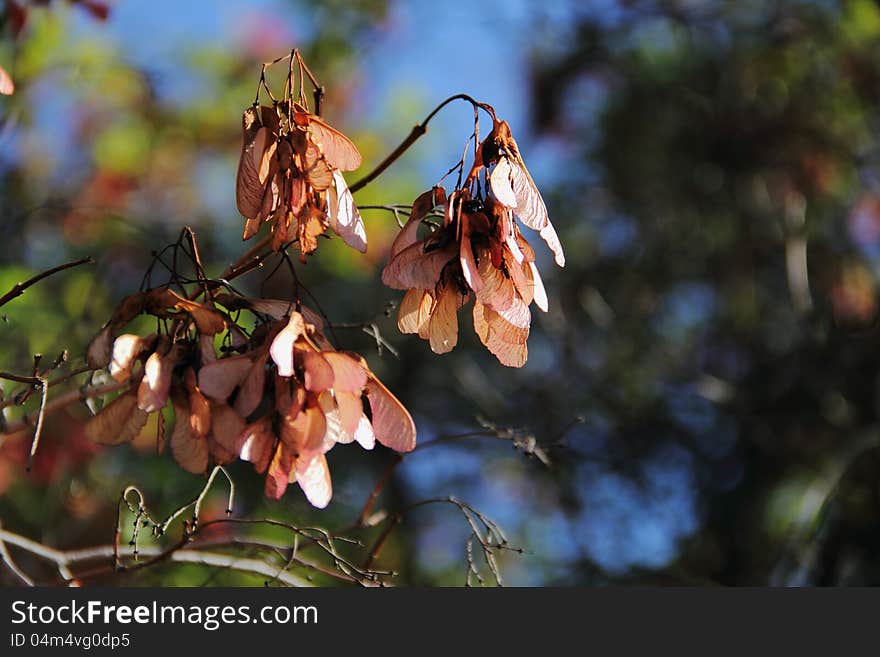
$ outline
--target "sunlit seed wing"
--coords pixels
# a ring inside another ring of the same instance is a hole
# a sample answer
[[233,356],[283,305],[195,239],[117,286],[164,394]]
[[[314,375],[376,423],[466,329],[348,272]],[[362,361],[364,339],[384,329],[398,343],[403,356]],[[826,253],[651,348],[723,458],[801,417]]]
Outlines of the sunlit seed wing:
[[332,485],[329,470],[325,456],[318,455],[308,459],[297,459],[295,474],[296,480],[309,502],[315,507],[322,509],[328,505],[332,497]]
[[329,199],[330,226],[348,245],[362,253],[366,252],[367,246],[366,233],[362,218],[356,206],[352,195],[340,170],[333,170],[334,185],[330,188]]
[[247,426],[237,439],[236,445],[239,456],[242,460],[253,463],[256,471],[260,473],[265,471],[273,455],[273,447],[275,443],[275,436],[272,432],[271,419],[267,416]]
[[321,353],[307,349],[300,350],[297,346],[295,350],[298,354],[301,360],[304,371],[304,379],[303,383],[306,390],[313,392],[321,392],[329,389],[333,386],[334,380],[334,370],[328,361]]
[[329,451],[335,443],[348,444],[354,440],[353,435],[346,434],[342,428],[339,412],[337,408],[337,402],[329,391],[319,394],[319,404],[324,415],[326,424],[326,430],[322,451]]
[[458,338],[458,324],[457,313],[460,306],[461,295],[453,287],[447,286],[440,294],[431,312],[428,329],[430,347],[434,353],[441,354],[449,352],[456,346]]
[[531,270],[529,267],[529,263],[521,264],[514,262],[507,262],[508,268],[507,270],[519,296],[526,305],[530,305],[534,298],[534,289]]
[[542,279],[536,266],[533,262],[528,264],[531,275],[531,280],[533,287],[533,295],[534,301],[538,308],[547,313],[549,305],[548,298],[543,283]]
[[270,347],[270,354],[277,367],[278,375],[289,378],[294,372],[293,354],[295,341],[306,331],[302,316],[298,313],[292,312],[286,327],[275,337]]
[[333,169],[326,158],[314,143],[308,142],[303,158],[303,175],[311,186],[317,191],[322,191],[328,189],[333,183]]
[[172,379],[174,360],[170,353],[162,356],[157,351],[147,359],[144,369],[144,375],[138,389],[138,407],[148,413],[160,410],[165,406],[168,400]]
[[540,235],[554,254],[554,258],[557,265],[561,267],[565,267],[565,258],[563,249],[553,226],[548,222],[544,228],[540,231]]
[[333,370],[333,388],[337,393],[341,392],[360,393],[367,384],[367,372],[361,363],[346,354],[333,351],[327,351],[322,354]]
[[483,281],[478,271],[477,263],[472,248],[469,230],[464,230],[462,236],[459,255],[460,263],[463,276],[468,285],[475,293],[479,293],[483,286]]
[[121,382],[126,380],[130,377],[133,364],[135,359],[145,349],[145,341],[139,336],[131,334],[124,334],[117,337],[113,345],[112,356],[109,369],[111,377],[115,380]]
[[456,254],[456,246],[452,241],[444,247],[424,254],[423,242],[417,242],[402,251],[389,261],[382,273],[382,283],[394,289],[409,289],[413,288],[428,289],[433,289],[439,280],[441,272],[445,266]]
[[1,66],[0,68],[0,94],[5,95],[13,95],[15,88],[15,86],[11,77]]
[[436,187],[423,193],[413,202],[410,217],[393,241],[390,250],[390,259],[394,258],[397,254],[418,241],[418,232],[422,219],[436,206],[446,205],[446,193],[444,188]]
[[511,177],[511,165],[509,161],[506,157],[502,157],[498,162],[490,174],[489,179],[490,187],[496,199],[502,204],[510,208],[516,208],[517,204],[517,198],[514,192]]
[[285,444],[301,457],[323,453],[323,440],[327,430],[326,418],[320,407],[311,402],[293,417],[287,416],[282,424],[280,437]]
[[419,333],[421,327],[428,322],[433,302],[433,298],[430,291],[412,288],[405,295],[400,304],[398,315],[398,327],[402,334],[410,334]]
[[[548,213],[542,197],[524,164],[520,161],[511,160],[509,171],[509,179],[516,201],[514,208],[515,213],[526,226],[535,230],[542,230],[548,223]],[[503,162],[509,158],[502,158]]]
[[494,267],[489,256],[488,248],[479,253],[478,275],[482,282],[480,289],[475,291],[478,301],[500,312],[508,309],[514,304],[516,294],[514,282],[511,278],[506,277],[501,270]]
[[363,407],[361,399],[361,395],[349,392],[337,392],[336,397],[337,409],[341,427],[347,436],[354,437],[358,428],[362,416],[363,418]]
[[527,347],[528,329],[517,326],[507,321],[495,311],[483,305],[479,301],[475,301],[473,312],[473,318],[475,331],[482,342],[490,352],[494,354],[501,364],[511,367],[520,367],[526,363],[528,352]]
[[310,140],[318,146],[332,168],[344,171],[351,171],[360,167],[362,161],[361,156],[356,146],[347,137],[318,118],[313,115],[310,116],[307,130]]
[[226,322],[222,314],[213,308],[201,303],[184,298],[172,290],[168,289],[153,289],[147,295],[147,310],[161,316],[171,308],[189,314],[201,334],[213,335],[222,332],[226,327]]
[[409,413],[397,398],[375,377],[371,377],[365,389],[372,413],[372,426],[375,437],[382,444],[399,452],[408,452],[415,448],[416,440],[416,430],[415,425]]
[[372,426],[370,422],[365,415],[361,415],[354,437],[355,441],[359,443],[364,449],[371,450],[375,447],[375,437]]

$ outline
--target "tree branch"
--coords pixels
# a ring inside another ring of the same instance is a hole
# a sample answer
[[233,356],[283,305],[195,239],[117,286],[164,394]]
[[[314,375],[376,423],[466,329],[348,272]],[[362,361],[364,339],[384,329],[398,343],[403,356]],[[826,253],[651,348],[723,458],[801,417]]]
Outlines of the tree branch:
[[23,282],[18,283],[12,287],[9,291],[0,298],[0,306],[4,305],[15,298],[22,295],[26,289],[46,278],[60,272],[86,263],[93,264],[94,260],[90,257],[80,259],[63,264],[42,272]]
[[475,107],[479,107],[489,112],[486,105],[477,101],[467,94],[456,94],[446,99],[431,111],[421,123],[413,127],[409,135],[383,160],[368,174],[353,184],[349,188],[352,193],[357,192],[371,182],[380,175],[400,157],[422,136],[426,133],[428,124],[435,115],[448,104],[456,100],[465,100]]

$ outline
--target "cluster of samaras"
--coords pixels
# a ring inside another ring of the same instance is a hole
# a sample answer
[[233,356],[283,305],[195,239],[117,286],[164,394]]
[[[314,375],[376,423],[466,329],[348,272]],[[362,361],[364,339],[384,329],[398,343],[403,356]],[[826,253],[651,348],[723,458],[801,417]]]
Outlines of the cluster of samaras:
[[[527,342],[531,319],[529,305],[533,302],[544,312],[548,307],[547,296],[535,262],[534,252],[514,222],[514,214],[528,227],[538,231],[553,252],[558,266],[565,266],[564,254],[542,199],[525,166],[506,122],[495,120],[492,131],[478,148],[474,164],[462,187],[448,195],[443,187],[436,187],[414,200],[409,220],[392,245],[390,259],[382,274],[382,281],[389,287],[408,290],[399,307],[398,326],[402,333],[415,333],[428,340],[434,353],[446,353],[455,347],[458,337],[457,311],[473,297],[473,328],[481,341],[505,366],[521,367],[527,360]],[[479,195],[481,175],[485,177],[492,195]],[[440,216],[439,226],[426,219]]]
[[[415,447],[416,431],[410,414],[373,374],[360,355],[335,350],[323,333],[323,320],[307,307],[293,308],[289,302],[249,299],[224,293],[204,302],[190,300],[164,287],[126,297],[89,347],[88,360],[92,368],[108,367],[113,380],[130,383],[129,388],[89,420],[85,433],[96,442],[112,445],[130,441],[142,432],[150,413],[156,413],[159,450],[166,444],[163,409],[170,404],[175,418],[169,441],[171,453],[179,465],[189,472],[204,473],[211,464],[223,464],[239,459],[251,462],[259,473],[266,473],[265,492],[271,499],[281,497],[290,483],[297,482],[312,505],[322,508],[329,503],[333,491],[325,454],[337,444],[356,442],[370,450],[377,441],[397,451],[410,451]],[[120,333],[124,326],[143,312],[172,324],[167,333],[142,336]],[[259,321],[249,336],[231,319],[229,312],[249,310]],[[229,343],[220,357],[215,350],[215,337],[228,330]]]
[[278,251],[285,243],[297,241],[303,257],[317,250],[317,239],[330,227],[349,245],[363,253],[366,249],[366,236],[362,220],[341,172],[353,170],[361,165],[361,156],[352,141],[311,113],[304,105],[286,98],[270,107],[255,105],[245,111],[243,117],[243,144],[237,176],[236,197],[238,208],[246,220],[243,239],[247,240],[255,235],[263,222],[272,222],[272,249]]
[[[156,413],[159,450],[166,444],[163,409],[170,405],[174,418],[169,447],[180,467],[197,474],[239,458],[250,462],[265,475],[266,496],[279,498],[290,483],[298,482],[311,504],[324,508],[333,494],[325,454],[338,443],[356,442],[371,450],[376,441],[403,453],[415,447],[416,429],[408,412],[374,375],[360,355],[336,350],[324,335],[322,318],[297,302],[249,299],[232,294],[212,294],[206,284],[196,296],[181,296],[166,286],[127,296],[89,347],[87,358],[92,369],[109,368],[110,376],[128,388],[87,422],[86,433],[98,443],[115,444],[131,441],[142,432],[150,413]],[[480,340],[504,365],[518,367],[526,363],[532,301],[545,312],[549,304],[532,250],[513,218],[541,234],[562,267],[565,258],[544,204],[505,121],[499,121],[490,105],[470,101],[493,117],[493,130],[477,148],[468,175],[462,159],[458,187],[450,193],[438,185],[415,199],[408,221],[395,240],[381,280],[391,288],[408,290],[399,307],[398,326],[403,333],[418,333],[437,354],[451,351],[458,339],[457,311],[473,297],[473,323]],[[272,100],[272,106],[252,105],[243,115],[244,138],[236,182],[237,205],[245,219],[244,240],[255,236],[264,222],[271,223],[271,245],[275,252],[295,243],[303,257],[317,250],[318,238],[330,229],[358,251],[366,251],[365,227],[341,172],[358,168],[362,158],[352,142],[309,110],[303,92],[306,73],[317,91],[321,89],[294,50],[284,95],[277,101],[265,84],[265,68],[260,81]],[[161,332],[143,336],[122,333],[122,328],[143,312],[158,318]],[[257,320],[250,334],[229,313],[248,310]],[[300,72],[298,101],[293,99],[295,65]],[[224,346],[219,355],[215,344],[222,335]]]

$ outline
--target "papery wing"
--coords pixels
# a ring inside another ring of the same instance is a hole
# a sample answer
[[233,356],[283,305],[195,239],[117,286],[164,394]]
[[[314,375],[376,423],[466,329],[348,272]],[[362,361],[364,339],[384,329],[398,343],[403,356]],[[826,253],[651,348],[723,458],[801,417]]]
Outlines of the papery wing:
[[294,471],[294,467],[296,459],[295,453],[289,449],[281,442],[279,442],[272,457],[268,467],[264,488],[266,497],[273,499],[278,499],[282,497],[287,488],[290,478]]
[[353,438],[365,449],[370,450],[374,448],[376,441],[372,425],[365,415],[361,415],[358,425]]
[[333,169],[318,147],[313,142],[307,142],[306,149],[303,158],[303,165],[304,169],[303,174],[308,182],[315,190],[320,191],[328,189],[333,183]]
[[176,397],[172,402],[175,414],[174,427],[170,440],[170,448],[175,461],[186,471],[197,474],[205,473],[208,465],[209,453],[208,442],[204,434],[199,435],[193,432],[190,406],[185,399]]
[[328,361],[321,353],[307,349],[300,351],[302,360],[304,372],[304,385],[305,389],[314,392],[319,392],[330,389],[334,383],[334,370]]
[[415,448],[416,440],[416,428],[411,416],[399,400],[375,377],[371,377],[365,389],[371,410],[373,431],[377,440],[384,445],[399,452],[408,452]]
[[204,395],[216,401],[221,402],[227,400],[235,388],[243,381],[253,364],[249,357],[244,355],[239,355],[219,359],[204,366],[200,370],[198,376],[198,385]]
[[[516,202],[513,207],[516,214],[525,225],[535,230],[542,230],[548,223],[548,217],[547,210],[542,197],[524,164],[521,160],[502,157],[498,165],[505,161],[509,164],[507,174]],[[505,201],[500,200],[503,204],[508,205]]]
[[533,292],[534,301],[538,308],[545,312],[548,312],[548,298],[539,272],[534,262],[528,263]]
[[332,167],[344,171],[351,171],[360,167],[362,161],[361,156],[356,146],[343,134],[313,115],[309,117],[307,133],[311,141],[317,144],[323,154]]
[[257,108],[249,107],[244,113],[242,118],[243,130],[243,144],[238,167],[236,182],[236,202],[240,213],[246,218],[253,218],[259,213],[262,203],[266,181],[260,182],[260,171],[266,149],[272,138],[268,128],[261,126],[257,117]]
[[458,327],[457,312],[461,305],[462,296],[452,286],[446,286],[440,294],[430,316],[428,334],[431,348],[434,353],[441,354],[449,352],[456,346],[458,338]]
[[323,509],[328,505],[332,497],[332,484],[329,470],[325,456],[321,454],[308,459],[299,458],[296,464],[295,477],[307,499],[314,507]]
[[287,325],[278,334],[274,339],[270,347],[270,355],[275,363],[280,376],[289,377],[294,374],[294,342],[306,331],[302,316],[296,312],[292,312]]
[[91,440],[97,443],[107,445],[116,445],[129,442],[135,438],[146,424],[148,416],[146,412],[138,408],[137,397],[133,392],[128,392],[116,398],[86,422],[84,430],[86,436]]
[[334,185],[330,188],[329,199],[330,226],[343,240],[347,244],[362,253],[366,252],[367,245],[365,229],[362,218],[356,206],[352,195],[340,171],[334,169],[333,174]]
[[428,322],[433,304],[433,297],[431,291],[413,288],[406,293],[400,303],[398,315],[398,327],[401,333],[408,334],[419,333],[421,328]]
[[15,87],[13,80],[6,70],[0,67],[0,94],[5,95],[11,95],[14,93]]
[[382,273],[382,283],[394,289],[407,290],[413,288],[417,288],[426,290],[434,288],[439,280],[441,272],[445,266],[456,254],[456,245],[452,242],[443,247],[425,253],[423,242],[417,242],[402,251],[389,261]]
[[242,382],[234,403],[234,409],[243,417],[247,417],[256,410],[262,400],[265,386],[266,368],[269,352],[263,351],[262,355],[258,356],[253,363]]
[[119,382],[125,381],[131,376],[131,372],[134,361],[137,357],[145,349],[145,341],[139,336],[131,334],[123,334],[116,338],[113,345],[112,355],[109,368],[110,376],[115,380]]
[[359,361],[346,354],[334,351],[323,351],[322,355],[332,368],[333,374],[333,389],[337,392],[351,392],[360,394],[368,380],[367,370]]
[[360,393],[344,392],[336,392],[336,398],[337,410],[342,430],[347,436],[354,437],[357,431],[360,421],[363,416],[363,406]]
[[556,264],[561,267],[565,267],[565,258],[563,249],[553,226],[548,222],[540,232],[540,235],[553,253]]
[[526,362],[528,353],[526,341],[529,333],[528,326],[524,328],[511,323],[502,317],[499,313],[475,300],[473,312],[473,318],[475,331],[482,342],[490,352],[494,354],[501,364],[511,367],[520,367]]
[[275,436],[272,430],[272,426],[270,417],[266,417],[246,426],[236,441],[236,449],[241,459],[253,463],[257,472],[261,473],[265,471],[273,455],[273,448],[275,444]]
[[211,407],[212,416],[211,429],[209,436],[209,446],[211,454],[218,464],[228,463],[236,459],[238,455],[237,442],[245,427],[245,423],[240,415],[226,404],[213,403]]
[[160,410],[167,404],[171,386],[173,370],[176,362],[177,350],[173,349],[166,354],[155,352],[147,359],[144,369],[144,375],[138,389],[138,407],[148,413]]

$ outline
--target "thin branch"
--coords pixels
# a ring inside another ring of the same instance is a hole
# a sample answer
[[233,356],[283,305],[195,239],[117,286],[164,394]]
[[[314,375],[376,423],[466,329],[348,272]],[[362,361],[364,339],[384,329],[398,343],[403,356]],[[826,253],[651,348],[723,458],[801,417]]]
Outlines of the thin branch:
[[62,264],[42,272],[23,282],[18,283],[12,287],[9,291],[0,298],[0,306],[4,305],[13,299],[23,294],[26,289],[46,278],[62,271],[84,264],[94,264],[94,260],[90,257],[86,257],[81,259]]
[[470,103],[475,107],[480,107],[492,115],[488,105],[480,103],[467,94],[456,94],[446,99],[431,111],[421,123],[413,127],[409,135],[383,160],[368,174],[353,184],[349,188],[352,193],[357,192],[375,179],[400,157],[422,136],[427,132],[428,123],[438,112],[451,102],[458,100],[464,100]]
[[[48,391],[48,384],[45,378],[37,375],[26,377],[4,372],[0,372],[0,379],[4,379],[22,383],[27,383],[34,387],[39,387],[41,392],[40,397],[40,402],[37,412],[36,423],[29,453],[27,471],[31,470],[34,456],[38,447],[40,439],[46,411],[46,406]],[[34,370],[37,369],[38,361],[36,361]]]
[[400,454],[395,453],[394,459],[386,468],[383,474],[375,485],[363,507],[357,521],[357,526],[366,526],[371,510],[382,491],[392,476],[397,466],[403,460]]
[[132,385],[128,380],[120,382],[113,382],[93,387],[70,391],[45,404],[42,409],[27,414],[17,421],[6,424],[0,434],[0,446],[2,446],[4,439],[11,435],[23,430],[32,425],[36,416],[46,415],[77,402],[111,393]]
[[[0,536],[0,558],[10,571],[21,580],[23,584],[30,587],[34,587],[34,581],[25,573],[17,565],[11,556],[7,548],[2,536]],[[2,524],[0,524],[0,532],[2,532]]]
[[502,576],[495,557],[497,551],[506,550],[521,554],[524,553],[524,549],[511,547],[503,531],[498,524],[470,505],[452,496],[442,498],[431,498],[414,503],[389,518],[388,524],[378,538],[369,552],[364,568],[369,568],[378,557],[387,540],[393,531],[402,521],[405,515],[415,510],[426,506],[440,504],[449,504],[457,508],[471,529],[471,535],[466,546],[469,573],[467,579],[468,584],[471,573],[477,572],[478,580],[482,583],[472,557],[472,541],[476,540],[482,550],[485,561],[498,586],[503,586]]
[[[289,586],[312,586],[308,580],[290,572],[277,573],[277,568],[261,560],[214,552],[188,547],[184,547],[166,556],[168,560],[178,563],[189,563],[222,568],[273,578]],[[104,545],[85,549],[65,551],[57,550],[0,528],[0,541],[17,547],[54,564],[69,573],[71,567],[83,562],[111,558],[114,553],[114,545]],[[112,570],[106,567],[89,573],[73,574],[71,579],[66,581],[81,580],[108,574],[112,574]],[[145,548],[142,552],[142,556],[158,556],[164,552],[158,548]]]

